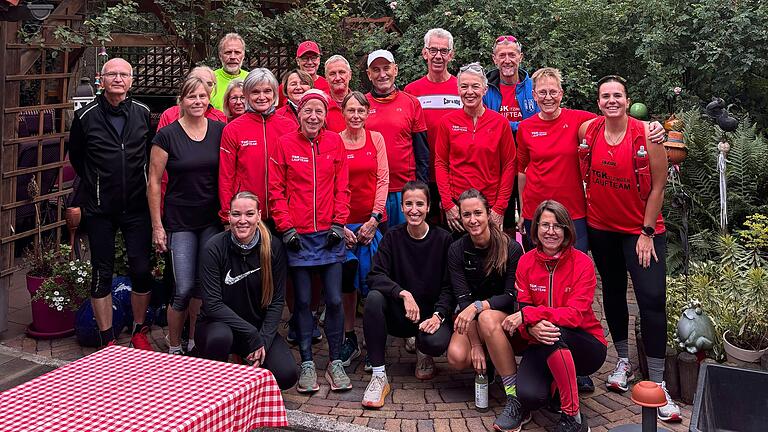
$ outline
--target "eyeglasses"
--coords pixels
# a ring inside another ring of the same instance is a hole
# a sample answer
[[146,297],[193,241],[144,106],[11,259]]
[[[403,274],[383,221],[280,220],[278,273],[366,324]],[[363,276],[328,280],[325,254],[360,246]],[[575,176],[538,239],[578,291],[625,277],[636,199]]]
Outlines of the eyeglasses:
[[444,57],[448,55],[452,50],[448,48],[442,48],[440,49],[432,47],[425,47],[428,52],[431,56],[436,56],[438,53]]
[[229,98],[230,103],[231,102],[243,102],[247,99],[243,96],[233,96]]
[[551,229],[556,233],[563,233],[565,228],[565,225],[554,223],[554,224],[546,222],[542,222],[538,224],[540,230],[547,232]]
[[554,99],[555,98],[560,94],[560,90],[556,90],[546,91],[542,90],[536,92],[539,97],[543,99],[547,97],[548,96]]
[[459,71],[461,73],[468,71],[471,71],[482,75],[486,75],[485,74],[484,68],[479,64],[480,63],[474,62],[461,67]]
[[118,72],[108,72],[101,75],[104,77],[110,79],[114,79],[119,76],[120,78],[124,80],[132,77],[132,75],[128,73]]
[[514,36],[508,35],[504,35],[498,37],[495,42],[497,44],[501,43],[505,41],[515,43],[519,41]]

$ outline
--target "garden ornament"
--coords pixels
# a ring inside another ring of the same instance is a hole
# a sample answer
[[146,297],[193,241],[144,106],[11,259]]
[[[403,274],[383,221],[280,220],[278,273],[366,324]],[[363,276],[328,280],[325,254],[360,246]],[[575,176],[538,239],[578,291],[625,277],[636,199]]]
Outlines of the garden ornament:
[[[720,216],[721,232],[727,233],[727,184],[726,173],[727,161],[726,156],[730,146],[723,135],[722,139],[718,144],[719,153],[718,158],[717,169],[719,173],[720,199]],[[735,132],[738,126],[738,120],[730,116],[726,108],[724,100],[713,96],[713,100],[706,107],[706,113],[713,118],[719,127],[725,132]]]
[[693,302],[684,310],[680,319],[677,325],[677,339],[680,343],[680,347],[693,354],[702,353],[709,350],[713,347],[715,339],[715,328],[709,316],[701,309],[701,305],[697,302]]

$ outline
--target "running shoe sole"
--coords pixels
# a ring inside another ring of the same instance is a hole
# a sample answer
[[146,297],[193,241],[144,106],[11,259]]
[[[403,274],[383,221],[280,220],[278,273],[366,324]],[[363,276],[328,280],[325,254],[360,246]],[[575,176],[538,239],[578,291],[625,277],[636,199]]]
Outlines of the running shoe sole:
[[682,420],[682,416],[678,415],[677,414],[672,416],[666,417],[661,416],[657,410],[657,418],[665,422],[674,423],[681,422]]
[[316,382],[314,388],[304,388],[297,385],[296,390],[300,393],[310,393],[317,392],[320,388],[319,386]]
[[349,385],[344,387],[338,386],[336,384],[332,378],[331,375],[327,369],[325,373],[325,378],[329,384],[332,391],[343,391],[350,390],[352,387],[351,381]]
[[527,417],[522,420],[521,423],[518,428],[512,429],[504,429],[500,428],[497,424],[494,423],[493,428],[494,426],[494,430],[501,432],[519,432],[523,427],[525,425],[531,422],[532,420],[532,414],[533,413],[529,412]]
[[386,397],[387,397],[391,390],[390,384],[387,384],[382,391],[381,397],[379,401],[362,401],[362,406],[369,408],[380,408],[384,406]]

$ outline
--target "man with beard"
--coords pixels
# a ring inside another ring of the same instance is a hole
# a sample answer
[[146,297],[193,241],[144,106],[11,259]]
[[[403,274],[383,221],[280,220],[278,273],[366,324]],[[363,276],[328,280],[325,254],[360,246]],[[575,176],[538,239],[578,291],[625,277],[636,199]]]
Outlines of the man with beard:
[[224,105],[223,96],[228,86],[229,82],[237,78],[245,79],[249,71],[241,69],[244,60],[245,52],[245,43],[242,37],[236,33],[227,33],[220,41],[218,47],[218,54],[222,67],[214,71],[216,78],[216,84],[210,98],[210,104],[214,106],[217,110],[222,110]]

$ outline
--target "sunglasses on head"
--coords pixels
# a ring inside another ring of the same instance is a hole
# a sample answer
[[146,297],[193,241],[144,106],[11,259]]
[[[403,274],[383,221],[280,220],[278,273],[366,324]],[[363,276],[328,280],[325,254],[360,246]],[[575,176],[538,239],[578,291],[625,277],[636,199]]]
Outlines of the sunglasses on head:
[[506,41],[514,43],[518,42],[517,41],[516,37],[509,35],[501,35],[503,36],[499,36],[496,40],[496,44]]

